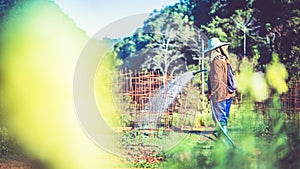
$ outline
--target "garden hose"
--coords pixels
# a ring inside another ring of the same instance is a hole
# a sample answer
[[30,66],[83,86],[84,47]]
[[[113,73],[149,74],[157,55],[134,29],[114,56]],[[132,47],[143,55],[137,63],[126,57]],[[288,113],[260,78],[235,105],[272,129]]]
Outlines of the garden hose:
[[193,76],[194,76],[199,73],[204,72],[205,72],[209,69],[204,68],[206,69],[203,69],[198,71],[192,72]]
[[235,147],[235,145],[233,141],[230,137],[224,130],[219,121],[218,121],[215,113],[213,107],[212,99],[210,99],[210,101],[212,112],[213,115],[216,120],[214,120],[218,122],[217,123],[220,128],[222,132],[229,141],[232,146]]

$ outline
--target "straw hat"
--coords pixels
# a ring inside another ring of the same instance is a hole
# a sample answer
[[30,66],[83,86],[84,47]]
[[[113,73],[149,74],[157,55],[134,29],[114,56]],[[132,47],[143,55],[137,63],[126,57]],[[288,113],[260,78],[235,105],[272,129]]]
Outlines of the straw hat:
[[220,38],[212,38],[208,40],[208,47],[201,53],[205,53],[212,50],[225,45],[229,45],[232,43],[226,42],[222,42],[218,39]]

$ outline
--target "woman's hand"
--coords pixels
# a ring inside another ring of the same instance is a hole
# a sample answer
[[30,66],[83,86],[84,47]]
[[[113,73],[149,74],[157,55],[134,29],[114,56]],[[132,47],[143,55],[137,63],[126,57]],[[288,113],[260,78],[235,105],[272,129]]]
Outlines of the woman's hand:
[[209,94],[207,94],[207,100],[210,101],[211,95]]

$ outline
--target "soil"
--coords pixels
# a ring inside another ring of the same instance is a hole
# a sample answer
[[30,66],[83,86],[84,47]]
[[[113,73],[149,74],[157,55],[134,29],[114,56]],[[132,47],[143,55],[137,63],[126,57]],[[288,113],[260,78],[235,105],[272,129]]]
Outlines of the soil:
[[8,160],[0,163],[0,169],[45,169],[45,168],[42,164],[41,162],[34,160],[27,159],[24,159],[20,160]]
[[[4,161],[0,161],[0,169],[44,169],[48,168],[44,166],[42,162],[25,157],[18,157],[20,158],[15,158],[9,159],[9,158]],[[210,137],[214,137],[211,134],[213,130],[212,128],[204,128],[206,129],[200,128],[202,129],[195,129],[189,133],[192,133],[199,135],[197,134],[204,136],[199,138],[201,139],[198,141],[211,141]],[[148,156],[146,154],[143,156],[143,160],[150,164],[155,164],[161,162],[165,160],[165,157],[163,156],[158,156],[155,152],[151,152],[155,154],[153,154],[149,153],[152,155]],[[135,153],[143,154],[143,149],[138,149],[141,151],[136,151]],[[135,163],[133,162],[139,163],[133,160],[132,162]]]

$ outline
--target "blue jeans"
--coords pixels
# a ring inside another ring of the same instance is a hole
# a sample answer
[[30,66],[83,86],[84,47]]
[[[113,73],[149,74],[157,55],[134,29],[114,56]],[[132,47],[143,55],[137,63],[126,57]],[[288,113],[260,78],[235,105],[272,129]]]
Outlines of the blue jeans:
[[218,120],[219,121],[221,125],[223,125],[227,126],[230,113],[230,109],[232,101],[232,97],[230,97],[230,98],[219,102],[213,103],[212,107],[213,109],[213,113],[215,113],[217,119],[215,119],[215,117],[212,113],[212,117],[214,121]]

